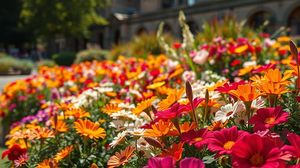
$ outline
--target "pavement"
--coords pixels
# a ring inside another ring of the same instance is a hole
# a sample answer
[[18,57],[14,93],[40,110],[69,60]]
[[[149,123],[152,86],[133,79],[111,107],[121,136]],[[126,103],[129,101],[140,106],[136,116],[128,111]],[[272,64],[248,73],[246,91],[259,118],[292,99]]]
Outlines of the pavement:
[[7,84],[11,82],[13,82],[19,79],[23,79],[29,76],[30,75],[15,75],[11,76],[7,75],[8,76],[0,76],[0,92],[2,91],[3,87]]

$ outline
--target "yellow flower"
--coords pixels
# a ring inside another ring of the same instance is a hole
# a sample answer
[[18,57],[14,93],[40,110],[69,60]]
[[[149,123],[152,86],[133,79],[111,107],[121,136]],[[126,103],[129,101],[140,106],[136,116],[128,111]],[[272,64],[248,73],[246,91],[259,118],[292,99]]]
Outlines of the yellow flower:
[[244,45],[237,47],[234,51],[235,53],[240,54],[244,52],[248,49],[248,45]]
[[155,96],[149,99],[147,99],[137,104],[137,107],[133,109],[132,113],[136,115],[140,115],[141,111],[142,112],[151,106],[153,102],[156,98]]
[[164,81],[162,82],[157,82],[147,86],[147,89],[155,89],[160,87],[166,84],[165,83]]
[[119,107],[118,104],[106,104],[105,107],[102,108],[102,111],[107,114],[110,115],[111,114],[119,111],[123,109]]
[[88,137],[91,139],[96,139],[100,138],[104,139],[106,136],[105,130],[103,128],[99,127],[99,123],[95,123],[88,120],[84,120],[80,119],[73,124],[75,124],[74,127],[76,130],[81,136]]

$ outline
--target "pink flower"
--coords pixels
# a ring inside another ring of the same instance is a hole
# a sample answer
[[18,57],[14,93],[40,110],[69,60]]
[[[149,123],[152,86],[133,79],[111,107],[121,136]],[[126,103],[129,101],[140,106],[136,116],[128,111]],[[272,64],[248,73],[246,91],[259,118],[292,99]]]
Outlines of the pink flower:
[[248,132],[244,131],[238,130],[236,126],[234,126],[234,127],[222,129],[220,131],[216,131],[210,134],[209,138],[207,139],[208,145],[208,149],[212,151],[213,152],[218,152],[219,155],[227,154],[231,154],[231,150],[234,144],[240,139],[246,135],[248,135]]
[[197,131],[193,130],[186,132],[181,135],[181,141],[189,143],[189,145],[193,145],[197,148],[202,148],[205,144],[206,146],[207,142],[206,139],[208,134],[207,133],[207,129],[203,129],[205,128],[201,129]]
[[180,168],[205,168],[205,166],[202,160],[192,157],[188,158],[186,158],[182,160],[181,160],[180,164]]
[[254,134],[250,135],[247,135],[235,143],[235,144],[232,148],[232,159],[233,167],[236,168],[241,168],[239,167],[248,168],[256,167],[271,168],[278,168],[285,167],[286,165],[284,161],[282,160],[281,155],[282,154],[280,148],[278,148],[270,138],[264,137]]
[[255,131],[262,130],[270,129],[271,128],[278,124],[286,122],[288,120],[289,114],[286,112],[282,111],[282,107],[278,106],[279,107],[262,108],[257,110],[257,112],[249,121],[250,124],[254,124],[254,129]]
[[288,152],[289,153],[294,157],[298,159],[300,158],[300,136],[296,134],[292,133],[289,133],[287,136],[287,138],[291,145],[285,145],[283,148],[283,150]]
[[174,164],[172,157],[168,156],[166,157],[153,157],[148,160],[148,164],[143,168],[173,168],[175,167]]
[[201,50],[198,52],[197,53],[193,58],[193,61],[197,64],[201,65],[205,63],[206,62],[209,55],[209,53],[205,50]]

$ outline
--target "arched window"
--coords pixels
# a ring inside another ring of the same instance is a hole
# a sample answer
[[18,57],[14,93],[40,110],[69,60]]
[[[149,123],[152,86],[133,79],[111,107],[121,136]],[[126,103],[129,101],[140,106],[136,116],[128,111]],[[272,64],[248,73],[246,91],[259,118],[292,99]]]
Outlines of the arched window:
[[292,11],[288,19],[288,26],[290,29],[290,35],[294,36],[297,35],[299,36],[300,34],[300,6],[298,7]]
[[267,26],[263,27],[263,31],[265,32],[269,32],[272,31],[272,26],[273,28],[275,23],[275,19],[272,15],[272,14],[266,11],[260,11],[251,15],[248,20],[248,25],[253,28],[256,29],[261,28],[267,20],[270,23]]
[[145,27],[141,27],[137,29],[136,34],[137,35],[145,34],[148,33],[147,29]]

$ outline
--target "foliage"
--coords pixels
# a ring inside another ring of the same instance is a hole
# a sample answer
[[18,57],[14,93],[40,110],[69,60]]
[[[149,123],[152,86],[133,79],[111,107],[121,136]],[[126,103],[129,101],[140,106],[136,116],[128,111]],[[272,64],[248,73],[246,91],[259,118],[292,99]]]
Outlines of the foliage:
[[79,63],[87,61],[100,60],[98,61],[103,60],[104,60],[108,57],[109,51],[100,49],[89,49],[81,51],[76,54],[76,58],[75,63]]
[[2,56],[4,57],[0,57],[0,74],[30,74],[34,66],[32,61],[27,60],[23,60],[15,58],[11,56]]
[[53,67],[57,65],[53,60],[44,59],[42,60],[38,62],[37,61],[38,67],[39,70],[40,68],[41,67],[45,67],[43,66],[49,67]]
[[[125,56],[129,56],[134,55],[140,58],[145,58],[148,54],[157,55],[163,53],[163,49],[159,44],[155,34],[151,34],[143,33],[142,35],[136,36],[130,41],[126,43],[117,45],[112,48],[110,55],[110,59],[111,59],[115,60],[118,56],[122,55]],[[174,41],[174,38],[168,34],[167,34],[163,36],[165,37],[167,42],[170,43]]]
[[35,35],[39,36],[48,37],[52,37],[58,35],[77,37],[87,36],[89,31],[88,28],[93,24],[107,24],[106,20],[98,14],[99,9],[109,4],[109,0],[50,0],[52,1],[44,0],[24,0],[22,6],[21,17],[23,21],[21,26],[31,29]]
[[56,64],[65,66],[69,66],[72,65],[76,57],[76,54],[73,52],[62,52],[60,53],[54,54],[52,57],[52,58]]

